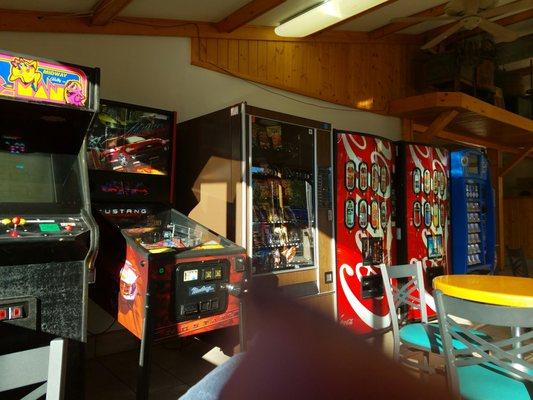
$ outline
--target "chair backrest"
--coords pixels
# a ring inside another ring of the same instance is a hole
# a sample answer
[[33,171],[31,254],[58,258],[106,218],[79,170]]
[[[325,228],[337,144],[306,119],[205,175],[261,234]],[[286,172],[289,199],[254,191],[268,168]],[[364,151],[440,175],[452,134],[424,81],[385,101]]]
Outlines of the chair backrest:
[[[402,306],[406,306],[420,310],[422,322],[427,323],[428,319],[425,298],[425,292],[424,281],[421,262],[417,261],[416,263],[410,264],[391,266],[381,265],[380,267],[386,296],[390,314],[392,327],[394,336],[395,346],[399,346],[399,330],[400,326],[405,320],[403,313],[397,312]],[[391,283],[391,279],[396,279],[396,284]]]
[[509,261],[511,265],[512,272],[514,276],[529,277],[527,261],[524,251],[522,248],[513,249],[506,246],[506,251]]
[[[491,363],[508,372],[510,376],[515,376],[533,382],[533,364],[524,360],[525,356],[533,352],[533,330],[526,330],[519,336],[511,336],[511,329],[507,329],[511,337],[496,341],[488,341],[481,336],[474,334],[456,322],[450,316],[458,317],[478,323],[513,328],[533,328],[533,308],[526,308],[499,306],[475,302],[445,295],[437,289],[434,293],[435,298],[446,363],[448,382],[453,393],[459,395],[459,384],[457,368],[474,365]],[[452,345],[452,338],[460,342],[464,346]]]

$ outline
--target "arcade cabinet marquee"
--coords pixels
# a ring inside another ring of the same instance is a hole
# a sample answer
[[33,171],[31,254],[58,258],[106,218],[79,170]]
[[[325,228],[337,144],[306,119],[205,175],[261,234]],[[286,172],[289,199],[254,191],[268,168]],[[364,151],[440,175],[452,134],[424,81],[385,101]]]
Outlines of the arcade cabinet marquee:
[[90,212],[89,193],[84,145],[84,138],[98,105],[99,70],[0,51],[0,200],[0,252],[2,256],[0,260],[0,329],[5,329],[7,324],[22,328],[78,340],[86,340],[86,301],[90,267],[96,252],[97,229]]

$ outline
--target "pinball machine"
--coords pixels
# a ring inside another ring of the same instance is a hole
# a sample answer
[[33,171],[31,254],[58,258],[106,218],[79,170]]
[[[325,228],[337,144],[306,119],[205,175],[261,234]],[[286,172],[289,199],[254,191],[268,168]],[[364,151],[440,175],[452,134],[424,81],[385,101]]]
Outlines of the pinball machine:
[[[3,374],[0,384],[0,393],[46,380],[46,374],[37,370],[48,365],[48,356],[42,363],[39,355],[44,347],[35,347],[36,343],[45,344],[59,352],[58,371],[63,369],[67,343],[86,341],[87,306],[88,283],[91,279],[93,262],[96,254],[98,229],[91,214],[86,166],[85,135],[98,106],[99,70],[35,57],[0,51],[0,221],[0,356]],[[19,373],[18,364],[8,368],[4,355],[18,351],[21,356],[31,351],[32,362]],[[49,385],[49,390],[62,390],[62,379]],[[47,392],[46,383],[36,389],[32,394]],[[50,361],[55,352],[50,349]]]
[[151,342],[167,338],[190,336],[240,324],[241,303],[238,297],[247,273],[247,258],[244,249],[171,208],[173,186],[176,173],[174,166],[174,151],[176,118],[173,112],[102,100],[99,114],[89,132],[89,173],[94,214],[101,231],[100,251],[96,261],[98,277],[91,291],[91,298],[110,314],[116,317],[118,322],[141,341],[137,398],[146,398],[148,390]]

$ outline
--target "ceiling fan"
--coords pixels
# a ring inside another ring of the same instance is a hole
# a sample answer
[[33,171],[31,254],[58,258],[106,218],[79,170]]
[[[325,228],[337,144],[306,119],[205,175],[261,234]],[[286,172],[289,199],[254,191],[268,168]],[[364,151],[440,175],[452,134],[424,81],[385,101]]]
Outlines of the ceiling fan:
[[516,1],[502,6],[496,7],[497,0],[450,0],[445,7],[445,16],[439,17],[412,17],[396,18],[392,20],[396,22],[455,21],[455,23],[420,48],[426,50],[430,49],[443,41],[455,33],[462,29],[471,30],[478,28],[487,32],[493,36],[496,42],[510,42],[518,39],[518,34],[488,19],[501,15],[516,12],[533,7],[533,0],[524,0]]

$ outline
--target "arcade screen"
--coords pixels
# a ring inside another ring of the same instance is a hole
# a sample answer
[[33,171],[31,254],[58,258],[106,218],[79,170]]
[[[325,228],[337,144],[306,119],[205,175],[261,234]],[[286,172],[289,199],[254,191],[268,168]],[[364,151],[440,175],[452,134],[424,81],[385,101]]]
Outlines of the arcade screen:
[[50,155],[42,154],[13,154],[1,152],[0,155],[0,202],[5,203],[51,203],[55,201],[52,162]]
[[88,164],[90,169],[104,171],[161,175],[169,174],[171,137],[173,120],[170,114],[166,114],[140,107],[102,101],[99,113],[89,130],[88,151]]

